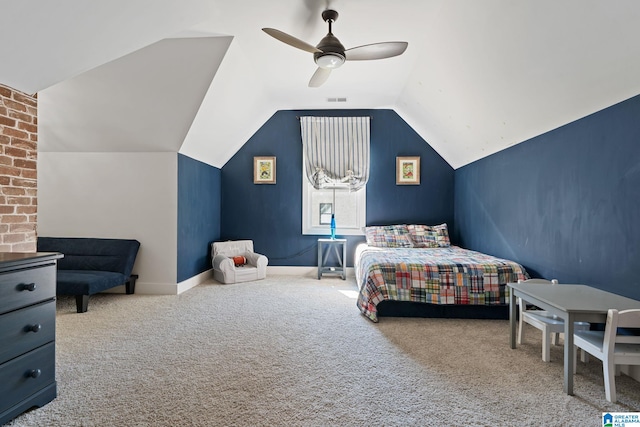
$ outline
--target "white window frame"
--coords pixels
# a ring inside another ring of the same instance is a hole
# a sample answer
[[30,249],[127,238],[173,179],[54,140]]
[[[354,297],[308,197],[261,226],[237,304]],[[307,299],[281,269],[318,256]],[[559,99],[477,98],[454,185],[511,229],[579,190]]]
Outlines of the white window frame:
[[[330,235],[330,225],[313,226],[312,221],[311,192],[315,190],[305,175],[303,169],[302,198],[302,235]],[[341,236],[346,235],[364,235],[364,228],[366,225],[366,185],[357,191],[351,193],[356,199],[356,226],[352,227],[347,227],[341,226],[339,222],[337,223],[336,234]]]

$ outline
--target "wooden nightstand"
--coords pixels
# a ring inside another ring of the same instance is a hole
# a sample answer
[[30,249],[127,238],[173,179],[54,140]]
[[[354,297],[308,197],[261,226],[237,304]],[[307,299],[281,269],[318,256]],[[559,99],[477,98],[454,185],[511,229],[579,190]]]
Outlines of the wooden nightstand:
[[[318,240],[318,279],[321,279],[323,274],[339,274],[344,281],[346,278],[346,253],[347,239],[331,239],[323,238]],[[330,253],[334,253],[338,262],[338,266],[327,266],[326,264],[329,257]]]

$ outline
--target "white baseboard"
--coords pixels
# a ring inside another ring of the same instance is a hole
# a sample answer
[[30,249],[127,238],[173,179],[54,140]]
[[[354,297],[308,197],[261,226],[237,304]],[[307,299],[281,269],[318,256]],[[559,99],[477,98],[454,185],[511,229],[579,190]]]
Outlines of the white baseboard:
[[[318,268],[314,266],[267,266],[267,275],[289,275],[294,276],[313,277],[317,277]],[[353,277],[355,273],[353,267],[347,267],[346,272],[347,277]]]
[[213,268],[199,274],[177,284],[177,293],[179,294],[188,290],[204,282],[213,278]]
[[[179,283],[174,284],[168,283],[136,282],[135,292],[136,294],[157,295],[177,295],[186,291],[212,278],[213,269],[210,269]],[[124,286],[122,287],[122,292],[124,292]],[[121,287],[113,288],[116,290]]]
[[622,373],[624,373],[634,379],[640,382],[640,366],[634,365],[622,365],[620,369]]
[[142,282],[136,282],[135,294],[152,295],[178,295],[178,284],[164,283]]
[[[136,282],[134,294],[155,295],[177,295],[178,284],[163,283],[141,282]],[[124,294],[126,293],[125,286],[121,285],[102,291],[102,293],[115,293]]]
[[[208,280],[213,280],[213,268],[191,278],[176,284],[166,283],[157,283],[136,281],[135,294],[158,295],[177,295],[186,291]],[[283,275],[307,277],[317,277],[317,267],[313,266],[267,266],[267,275]],[[104,292],[125,293],[124,286],[118,286]],[[346,271],[347,277],[354,277],[354,268],[348,267]]]

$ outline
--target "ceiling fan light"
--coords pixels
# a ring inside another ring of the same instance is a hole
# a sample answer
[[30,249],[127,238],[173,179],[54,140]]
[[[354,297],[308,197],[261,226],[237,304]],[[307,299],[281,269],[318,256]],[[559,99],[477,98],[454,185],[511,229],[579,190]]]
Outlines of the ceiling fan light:
[[316,63],[320,68],[331,69],[339,68],[345,61],[345,57],[337,53],[330,52],[318,56],[316,59]]

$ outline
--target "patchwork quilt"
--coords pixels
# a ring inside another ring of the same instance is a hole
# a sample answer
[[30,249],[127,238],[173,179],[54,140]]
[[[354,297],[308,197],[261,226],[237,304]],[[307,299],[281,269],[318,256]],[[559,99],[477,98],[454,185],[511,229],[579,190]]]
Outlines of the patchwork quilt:
[[380,248],[361,244],[356,251],[355,268],[356,278],[359,288],[357,304],[362,313],[373,321],[377,322],[377,304],[384,300],[409,301],[436,304],[479,305],[503,305],[509,303],[507,283],[512,283],[529,278],[525,268],[518,263],[454,246],[435,248]]

